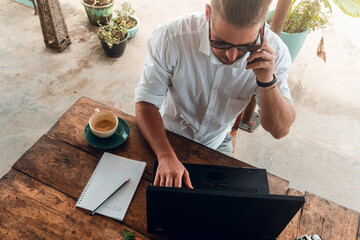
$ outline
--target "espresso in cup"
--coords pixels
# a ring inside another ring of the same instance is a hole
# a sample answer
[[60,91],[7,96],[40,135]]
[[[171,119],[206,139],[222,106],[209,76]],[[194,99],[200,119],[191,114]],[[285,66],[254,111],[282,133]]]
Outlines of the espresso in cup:
[[118,126],[118,119],[116,115],[113,112],[109,111],[100,111],[99,109],[95,109],[95,113],[90,117],[89,122],[90,129],[95,136],[102,138],[106,138],[111,136],[115,133]]
[[97,131],[102,132],[107,132],[115,128],[116,124],[116,123],[112,121],[107,119],[102,119],[104,120],[101,120],[95,123],[94,129]]

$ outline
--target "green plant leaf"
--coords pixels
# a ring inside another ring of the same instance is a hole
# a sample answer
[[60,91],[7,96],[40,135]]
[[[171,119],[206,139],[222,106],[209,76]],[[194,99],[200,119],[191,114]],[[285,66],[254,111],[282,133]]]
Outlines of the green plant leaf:
[[329,3],[328,0],[293,0],[291,6],[291,12],[289,12],[283,27],[283,31],[289,33],[299,33],[304,31],[308,28],[310,31],[314,31],[317,29],[326,27],[328,23],[328,18],[330,15],[330,7],[326,7],[322,10],[321,3],[325,5]]
[[339,6],[342,11],[346,14],[350,16],[359,18],[360,16],[360,0],[334,0],[334,3],[338,6]]
[[135,237],[132,232],[127,230],[126,228],[123,235],[123,240],[135,240]]
[[322,0],[322,1],[324,4],[325,8],[328,8],[330,12],[330,14],[332,14],[332,10],[330,2],[327,0]]

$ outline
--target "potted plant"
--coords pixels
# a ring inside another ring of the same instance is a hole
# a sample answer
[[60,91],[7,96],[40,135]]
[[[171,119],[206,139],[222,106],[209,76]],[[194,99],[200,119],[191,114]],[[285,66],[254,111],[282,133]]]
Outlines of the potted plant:
[[[328,19],[331,13],[331,6],[327,0],[292,0],[288,14],[280,36],[281,38],[288,47],[293,63],[296,58],[302,47],[309,32],[310,31],[315,31],[316,29],[323,28],[328,24]],[[269,12],[266,23],[268,24],[270,23],[274,12],[274,10]],[[324,10],[322,10],[322,4],[324,4]],[[323,11],[327,9],[329,11]]]
[[80,0],[83,5],[88,16],[89,21],[94,25],[99,26],[98,22],[103,25],[107,23],[107,21],[111,19],[113,11],[113,7],[115,0]]
[[132,14],[136,13],[135,12],[135,11],[128,2],[124,2],[121,6],[123,7],[120,10],[116,9],[115,12],[117,16],[111,20],[114,22],[112,23],[120,25],[124,28],[127,29],[128,35],[128,39],[129,39],[133,38],[138,31],[140,26],[140,20]]
[[120,25],[118,24],[113,24],[109,21],[108,20],[108,24],[103,26],[100,23],[100,27],[98,33],[97,33],[103,48],[107,56],[115,58],[121,57],[123,54],[125,50],[128,36],[128,34],[127,30]]
[[118,239],[119,240],[141,240],[141,239],[134,236],[132,232],[127,230],[126,228],[125,230],[122,238]]

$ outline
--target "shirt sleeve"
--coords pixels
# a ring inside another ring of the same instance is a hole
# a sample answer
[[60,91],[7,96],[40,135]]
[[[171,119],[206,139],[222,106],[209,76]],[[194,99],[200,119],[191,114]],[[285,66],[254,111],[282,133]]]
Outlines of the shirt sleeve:
[[[287,81],[289,73],[292,63],[290,54],[288,49],[286,45],[282,42],[278,36],[276,36],[280,42],[275,62],[274,70],[277,78],[277,85],[282,95],[293,105],[293,101],[291,97],[290,90]],[[256,94],[256,100],[258,104],[259,108],[259,112],[260,110],[260,87],[257,87]]]
[[147,56],[145,61],[143,73],[140,81],[135,91],[135,102],[139,102],[144,101],[152,104],[159,108],[160,108],[163,101],[167,94],[167,91],[171,83],[173,72],[179,57],[179,53],[173,38],[171,39],[165,25],[160,27],[156,28],[150,37],[147,43]]

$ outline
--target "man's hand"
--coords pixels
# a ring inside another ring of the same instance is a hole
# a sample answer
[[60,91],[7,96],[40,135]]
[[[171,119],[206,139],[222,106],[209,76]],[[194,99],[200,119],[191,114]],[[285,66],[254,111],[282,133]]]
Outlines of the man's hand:
[[273,79],[274,68],[276,53],[270,45],[266,37],[266,35],[264,35],[264,41],[262,46],[260,50],[254,52],[248,57],[247,62],[251,62],[252,61],[256,58],[260,58],[263,60],[258,62],[247,65],[247,69],[253,69],[254,72],[258,80],[259,81],[264,83],[271,82]]
[[[287,135],[291,126],[295,120],[296,114],[294,107],[289,102],[281,93],[276,84],[275,87],[260,87],[260,104],[261,110],[260,121],[263,128],[270,133],[277,139],[279,139]],[[253,61],[256,58],[262,58],[262,61],[261,61],[247,65],[247,69],[253,69],[258,81],[265,83],[271,82],[273,78],[274,69],[276,53],[270,45],[265,35],[263,45],[260,50],[251,54],[247,60],[249,62]]]
[[182,187],[182,180],[184,181],[184,185],[189,188],[193,188],[192,184],[191,183],[188,171],[185,168],[182,163],[178,160],[176,156],[173,156],[169,158],[161,159],[159,157],[159,163],[156,174],[154,182],[154,186],[178,187]]
[[167,138],[161,116],[157,107],[147,102],[139,102],[135,104],[135,111],[137,120],[140,128],[145,138],[152,148],[158,159],[159,163],[154,183],[155,186],[177,187],[181,187],[183,180],[186,187],[193,188],[190,180],[189,173],[178,159]]

